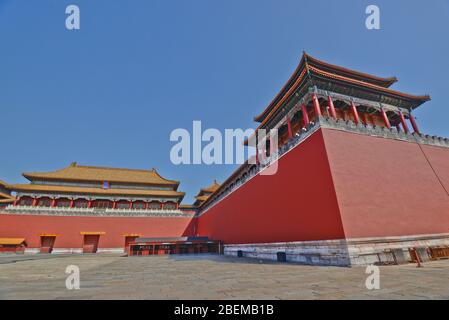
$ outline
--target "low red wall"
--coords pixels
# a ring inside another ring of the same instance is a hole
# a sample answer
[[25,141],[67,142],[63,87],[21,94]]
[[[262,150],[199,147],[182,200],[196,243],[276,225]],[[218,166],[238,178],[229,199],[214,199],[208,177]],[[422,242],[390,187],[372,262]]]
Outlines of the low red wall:
[[25,238],[27,242],[28,248],[40,248],[40,234],[44,233],[49,234],[57,234],[61,236],[56,237],[55,248],[82,248],[83,236],[79,232],[105,232],[105,234],[100,236],[99,244],[99,248],[120,248],[125,246],[125,239],[124,234],[140,234],[144,237],[167,237],[186,236],[194,234],[194,219],[189,217],[90,217],[68,216],[47,216],[2,214],[0,217],[0,237]]
[[278,163],[278,172],[274,175],[258,175],[243,185],[198,218],[198,230],[200,235],[205,236],[228,243],[256,243],[344,238],[344,236],[326,154],[321,129],[298,146],[283,156]]
[[420,234],[449,233],[449,197],[441,183],[449,190],[449,148],[438,147],[351,133],[335,130],[323,129],[323,134],[341,214],[345,233],[347,238],[415,235]]

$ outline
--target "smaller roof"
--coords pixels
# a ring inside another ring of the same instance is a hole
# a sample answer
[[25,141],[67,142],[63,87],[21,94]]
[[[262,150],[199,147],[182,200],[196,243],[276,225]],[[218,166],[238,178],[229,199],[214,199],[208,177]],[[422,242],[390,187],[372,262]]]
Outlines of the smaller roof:
[[220,188],[220,185],[215,179],[214,182],[210,185],[204,188],[200,189],[199,193],[195,197],[196,200],[193,205],[195,206],[199,206],[200,204],[208,199],[210,195]]
[[202,195],[200,196],[196,196],[195,199],[197,199],[199,201],[204,201],[208,199],[209,197],[209,195]]
[[0,180],[0,186],[2,186],[6,188],[8,185],[8,183],[4,182],[6,181]]
[[2,199],[1,198],[0,203],[13,203],[14,201],[14,199]]
[[0,192],[0,203],[10,203],[14,201],[15,199],[15,197],[10,195],[9,194]]
[[135,239],[135,242],[172,242],[191,241],[209,241],[209,238],[206,236],[201,236],[197,237],[167,237],[147,238],[143,238],[145,237]]
[[197,207],[192,204],[181,204],[179,207],[182,209],[197,209],[195,208]]
[[0,245],[19,245],[25,242],[25,239],[23,238],[0,238]]
[[202,191],[206,193],[211,193],[217,190],[220,186],[220,185],[215,179],[214,182],[210,185],[207,187],[201,189],[200,192]]

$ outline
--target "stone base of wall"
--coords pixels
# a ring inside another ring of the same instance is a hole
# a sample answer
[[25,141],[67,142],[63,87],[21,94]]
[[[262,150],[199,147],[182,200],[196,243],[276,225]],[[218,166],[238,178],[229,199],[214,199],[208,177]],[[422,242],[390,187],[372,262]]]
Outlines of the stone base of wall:
[[25,248],[24,253],[27,254],[35,254],[40,253],[40,248]]
[[52,253],[53,254],[81,254],[83,251],[83,249],[81,248],[53,248]]
[[121,254],[125,253],[125,249],[123,248],[99,248],[97,251],[97,253],[106,253],[117,254]]
[[[83,249],[81,248],[53,248],[51,255],[52,254],[81,254],[83,253]],[[126,251],[125,250],[124,248],[98,248],[97,251],[98,254],[104,253],[107,254],[107,253],[112,254],[122,254]],[[26,254],[39,254],[40,252],[40,248],[26,248],[24,252]]]
[[372,264],[382,265],[387,264],[403,264],[412,262],[413,258],[410,253],[410,249],[416,249],[422,262],[429,261],[431,257],[429,257],[428,248],[449,247],[449,234],[438,234],[436,235],[423,235],[396,237],[350,239],[333,240],[275,243],[243,244],[224,245],[224,255],[239,256],[278,261],[292,262],[311,265],[344,266],[369,265]]

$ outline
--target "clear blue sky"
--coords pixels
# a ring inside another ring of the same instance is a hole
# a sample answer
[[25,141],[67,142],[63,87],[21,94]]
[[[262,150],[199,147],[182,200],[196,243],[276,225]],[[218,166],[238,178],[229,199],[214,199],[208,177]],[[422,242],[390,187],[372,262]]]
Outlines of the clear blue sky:
[[[130,1],[96,0],[54,0],[22,1],[0,0],[0,103],[1,135],[0,178],[11,183],[24,182],[21,173],[27,171],[49,171],[64,167],[75,160],[78,164],[137,168],[156,168],[165,177],[182,181],[179,189],[188,193],[185,202],[190,202],[200,187],[208,185],[216,178],[221,182],[231,173],[235,166],[215,165],[172,166],[169,157],[171,131],[176,128],[191,128],[193,120],[202,120],[203,126],[221,129],[254,127],[252,117],[262,111],[296,68],[303,50],[331,63],[382,76],[397,76],[399,81],[393,88],[411,93],[431,95],[432,99],[415,112],[423,132],[449,137],[449,40],[449,1],[377,1],[221,0],[134,0]],[[81,9],[81,31],[65,30],[65,7],[76,3]],[[381,8],[381,30],[375,31],[365,29],[365,7],[374,3]]]

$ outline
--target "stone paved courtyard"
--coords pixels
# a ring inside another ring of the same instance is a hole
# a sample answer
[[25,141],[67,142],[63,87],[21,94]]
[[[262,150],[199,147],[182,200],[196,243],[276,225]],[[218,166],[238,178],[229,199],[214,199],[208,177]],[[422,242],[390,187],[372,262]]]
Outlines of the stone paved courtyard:
[[[367,290],[365,286],[366,275],[363,267],[346,268],[309,266],[264,262],[254,260],[213,255],[195,256],[172,256],[124,257],[109,255],[0,255],[0,299],[449,299],[449,260],[426,263],[423,268],[418,268],[414,265],[390,266],[381,267],[380,290]],[[80,268],[81,286],[80,290],[67,290],[65,286],[65,270],[68,265],[76,265]]]

